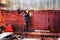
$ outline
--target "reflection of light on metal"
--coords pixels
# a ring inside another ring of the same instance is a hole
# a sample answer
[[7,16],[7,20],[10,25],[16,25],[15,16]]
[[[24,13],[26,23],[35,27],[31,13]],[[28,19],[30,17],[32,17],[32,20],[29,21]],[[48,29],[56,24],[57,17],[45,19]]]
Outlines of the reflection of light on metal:
[[60,40],[60,37],[57,39]]
[[[9,35],[13,34],[13,32],[3,32],[5,33],[0,34],[0,39],[4,39],[3,38],[8,36]],[[2,36],[3,35],[5,36]]]

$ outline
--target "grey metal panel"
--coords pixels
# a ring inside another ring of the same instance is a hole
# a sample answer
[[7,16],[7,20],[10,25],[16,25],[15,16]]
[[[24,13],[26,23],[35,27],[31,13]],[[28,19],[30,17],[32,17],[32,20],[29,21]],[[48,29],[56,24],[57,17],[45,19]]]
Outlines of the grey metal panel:
[[60,11],[60,0],[55,0],[55,9],[59,9]]
[[22,10],[24,10],[28,8],[30,10],[50,10],[48,9],[52,10],[50,9],[55,9],[55,0],[21,0],[20,3],[20,7],[18,7]]
[[30,10],[53,10],[60,9],[60,0],[8,0],[7,3],[8,7],[7,5],[6,9],[11,10],[16,10],[21,9],[19,10],[24,10],[28,8]]

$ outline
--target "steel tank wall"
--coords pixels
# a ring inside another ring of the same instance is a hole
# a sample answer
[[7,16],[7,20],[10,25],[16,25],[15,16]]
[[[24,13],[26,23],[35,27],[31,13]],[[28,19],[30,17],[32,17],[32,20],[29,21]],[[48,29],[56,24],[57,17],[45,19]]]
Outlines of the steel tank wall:
[[[60,28],[59,30],[60,26],[60,17],[59,19],[60,15],[60,10],[45,10],[41,11],[43,10],[37,11],[35,11],[31,10],[30,12],[29,25],[29,29],[30,31],[35,30],[50,30],[52,32],[60,32]],[[16,29],[18,30],[16,31],[24,31],[24,16],[23,11],[19,14],[18,15],[18,11],[12,11],[0,10],[0,17],[1,21],[0,19],[0,25],[1,23],[6,24],[13,24],[17,25]]]

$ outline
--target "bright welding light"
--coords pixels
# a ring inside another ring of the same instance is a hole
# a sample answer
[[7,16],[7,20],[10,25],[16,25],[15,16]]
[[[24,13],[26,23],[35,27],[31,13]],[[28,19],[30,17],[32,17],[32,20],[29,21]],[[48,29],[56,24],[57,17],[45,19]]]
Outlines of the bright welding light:
[[57,39],[60,40],[60,37]]

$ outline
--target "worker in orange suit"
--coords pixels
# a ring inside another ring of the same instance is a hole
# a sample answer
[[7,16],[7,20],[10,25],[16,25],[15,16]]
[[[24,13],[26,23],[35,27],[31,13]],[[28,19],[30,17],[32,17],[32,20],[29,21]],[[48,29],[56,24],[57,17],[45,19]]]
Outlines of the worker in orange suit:
[[11,24],[9,24],[6,26],[6,30],[4,31],[9,32],[13,32],[13,30]]

